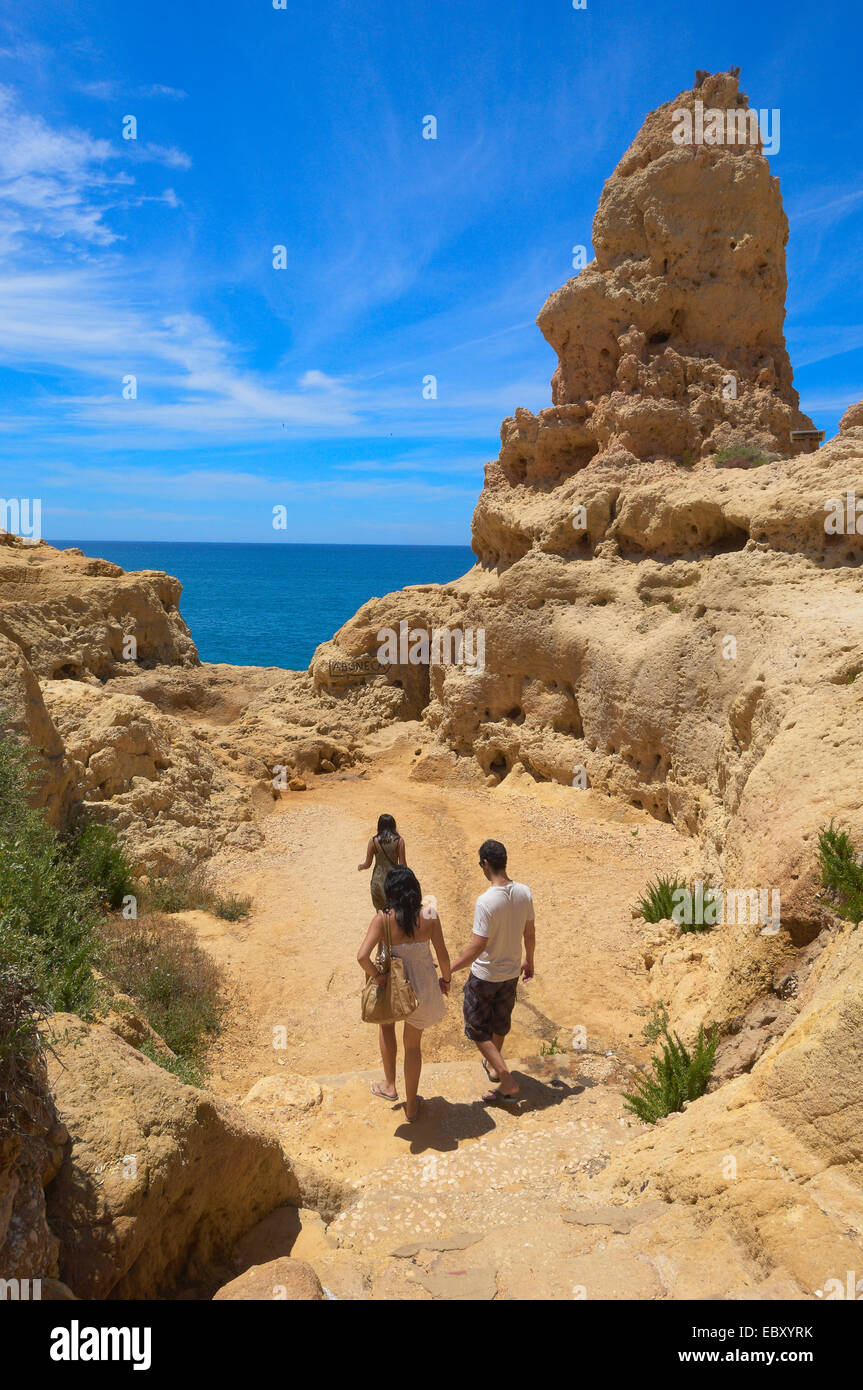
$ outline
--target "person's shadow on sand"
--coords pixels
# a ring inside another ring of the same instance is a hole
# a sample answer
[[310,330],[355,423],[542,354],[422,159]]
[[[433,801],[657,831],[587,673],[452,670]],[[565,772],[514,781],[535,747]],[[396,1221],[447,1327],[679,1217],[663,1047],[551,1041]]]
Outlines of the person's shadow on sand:
[[512,1074],[519,1084],[520,1094],[518,1103],[505,1105],[499,1102],[484,1102],[480,1095],[474,1102],[450,1102],[443,1096],[423,1097],[418,1116],[412,1123],[405,1120],[394,1131],[396,1136],[410,1141],[410,1152],[415,1154],[427,1151],[450,1152],[458,1149],[460,1140],[476,1139],[497,1129],[494,1111],[504,1109],[514,1115],[547,1108],[560,1103],[570,1096],[581,1094],[590,1083],[577,1080],[572,1084],[557,1076],[546,1082],[513,1069]]

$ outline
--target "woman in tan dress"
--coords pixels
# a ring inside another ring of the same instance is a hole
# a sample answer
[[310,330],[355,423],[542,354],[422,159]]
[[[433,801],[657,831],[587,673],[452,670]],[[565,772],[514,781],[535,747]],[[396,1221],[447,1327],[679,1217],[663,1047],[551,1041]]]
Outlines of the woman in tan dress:
[[[385,940],[385,915],[389,924],[393,955],[402,958],[405,973],[416,994],[419,1006],[404,1022],[404,1041],[405,1115],[409,1122],[416,1120],[420,1103],[417,1093],[422,1066],[422,1030],[442,1021],[446,1011],[445,999],[450,987],[450,961],[434,899],[423,901],[419,883],[410,868],[399,866],[390,870],[385,881],[386,908],[375,915],[356,958],[369,978],[385,981],[386,972],[379,975],[371,959],[380,942]],[[398,1101],[396,1081],[397,1042],[396,1024],[380,1024],[379,1039],[385,1079],[383,1083],[372,1083],[372,1094],[391,1102]],[[431,953],[433,944],[441,974],[439,979]]]
[[383,814],[378,818],[377,833],[368,842],[366,860],[358,866],[358,871],[366,871],[375,861],[371,881],[371,895],[374,907],[379,911],[386,907],[385,882],[387,874],[391,868],[406,865],[405,842],[398,832],[395,820],[391,815]]

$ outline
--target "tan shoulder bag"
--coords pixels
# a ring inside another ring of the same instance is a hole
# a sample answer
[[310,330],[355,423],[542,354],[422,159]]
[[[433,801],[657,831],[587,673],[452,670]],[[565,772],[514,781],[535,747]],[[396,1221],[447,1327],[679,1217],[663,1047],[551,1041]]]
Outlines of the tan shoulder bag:
[[362,1021],[375,1024],[392,1023],[408,1018],[418,1007],[418,1001],[412,986],[406,976],[403,961],[392,953],[389,912],[383,912],[385,928],[385,942],[379,943],[376,964],[379,973],[388,970],[385,982],[380,984],[374,979],[368,978],[362,992],[361,1003]]

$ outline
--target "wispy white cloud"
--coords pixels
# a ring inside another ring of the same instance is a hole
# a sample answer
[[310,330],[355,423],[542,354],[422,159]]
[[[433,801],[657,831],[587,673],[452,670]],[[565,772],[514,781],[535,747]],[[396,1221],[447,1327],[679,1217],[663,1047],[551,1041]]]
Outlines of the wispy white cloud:
[[795,367],[799,368],[832,358],[857,349],[863,346],[863,325],[822,325],[812,327],[790,326],[787,330],[789,349]]
[[[396,381],[337,378],[314,367],[294,374],[283,367],[265,374],[245,368],[241,353],[200,314],[168,312],[160,297],[128,282],[123,266],[74,266],[0,276],[0,363],[26,371],[63,370],[98,388],[45,394],[41,402],[41,437],[46,443],[71,426],[95,447],[180,447],[194,439],[222,444],[264,438],[284,443],[284,431],[319,432],[342,437],[383,437],[396,431],[405,438],[494,437],[500,417],[523,405],[536,409],[548,403],[548,386],[544,379],[512,379],[487,386],[472,386],[455,369],[440,375],[438,400],[423,400],[421,375],[404,374]],[[137,398],[124,399],[123,378],[136,377]],[[25,416],[19,427],[29,429]]]
[[[235,351],[200,315],[168,312],[128,286],[121,268],[72,267],[56,271],[0,276],[0,362],[23,369],[38,369],[48,363],[100,381],[99,393],[52,395],[42,405],[57,420],[74,420],[94,431],[119,430],[132,434],[156,430],[209,434],[224,439],[263,426],[291,425],[345,427],[357,422],[350,386],[316,370],[307,371],[295,387],[262,381],[237,365]],[[137,399],[123,398],[123,377],[136,377]]]
[[[187,169],[191,162],[187,155],[172,147],[130,141],[116,144],[75,127],[60,129],[50,126],[43,117],[22,110],[15,93],[7,86],[0,86],[0,247],[6,256],[43,239],[54,241],[64,238],[91,248],[111,246],[119,238],[106,219],[111,207],[123,204],[135,180],[122,163],[156,162],[175,169]],[[169,206],[176,206],[176,194],[168,189],[161,199]]]
[[114,102],[126,97],[149,99],[183,100],[188,96],[184,90],[160,83],[154,83],[130,88],[128,85],[112,79],[100,79],[78,83],[76,89],[86,96],[96,100]]
[[460,474],[481,476],[486,456],[480,451],[460,457],[441,457],[426,451],[419,451],[414,455],[390,459],[383,457],[353,461],[334,465],[335,472],[358,473],[377,473],[389,475],[403,473],[420,473],[433,476]]
[[303,500],[325,501],[347,499],[421,501],[432,502],[457,498],[475,498],[476,489],[409,479],[345,480],[319,477],[300,479],[230,470],[191,469],[186,471],[166,470],[141,465],[131,476],[128,469],[90,467],[60,468],[49,472],[43,479],[44,486],[54,488],[73,487],[77,493],[93,493],[107,498],[145,497],[158,503],[223,499],[246,503],[257,499],[267,507]]
[[798,224],[817,224],[821,228],[829,227],[863,207],[863,187],[839,192],[833,189],[812,190],[802,199],[796,201],[788,210],[789,222],[794,226]]
[[[476,473],[492,448],[501,417],[523,404],[536,410],[549,403],[548,377],[524,375],[522,343],[539,338],[529,313],[538,299],[536,263],[528,257],[501,291],[486,292],[484,304],[461,300],[401,322],[376,339],[376,362],[351,364],[351,374],[339,376],[314,365],[315,343],[389,297],[406,296],[419,271],[391,206],[386,227],[364,232],[315,287],[328,312],[311,316],[318,330],[296,334],[290,355],[278,363],[250,366],[245,347],[193,309],[198,268],[184,262],[173,276],[140,254],[130,263],[112,213],[149,204],[182,207],[175,189],[139,188],[135,168],[148,159],[182,170],[191,163],[181,149],[138,141],[104,140],[76,127],[57,127],[23,109],[14,91],[0,86],[0,247],[8,252],[8,273],[0,275],[0,364],[30,374],[30,390],[38,395],[38,438],[42,446],[67,444],[101,451],[171,449],[206,446],[284,449],[292,437],[428,440],[483,439],[480,458],[438,466],[433,457],[400,464],[402,474]],[[481,133],[457,161],[444,163],[431,177],[448,189],[473,181],[494,153]],[[392,484],[386,465],[343,470],[336,480],[359,496],[383,496]],[[28,450],[34,436],[33,411],[19,410],[3,419],[4,438]],[[438,375],[438,398],[423,400],[423,377]],[[136,377],[138,395],[130,401],[123,396],[124,378]],[[401,210],[411,206],[412,185],[396,191]],[[477,348],[484,355],[486,380],[474,368]],[[31,247],[40,236],[43,247],[36,269]],[[361,285],[354,297],[341,293],[345,283]],[[438,242],[432,235],[422,253],[431,257]],[[93,95],[109,98],[107,82]]]
[[157,163],[169,168],[188,170],[192,165],[192,161],[189,155],[183,151],[173,146],[167,146],[152,142],[137,139],[124,142],[124,151],[132,161],[140,163]]
[[183,90],[171,86],[158,83],[155,83],[143,89],[142,95],[153,97],[159,97],[172,100],[185,100],[188,94]]
[[858,386],[825,391],[816,389],[811,392],[801,391],[801,407],[806,413],[821,412],[836,412],[843,413],[851,405],[863,399],[863,381]]

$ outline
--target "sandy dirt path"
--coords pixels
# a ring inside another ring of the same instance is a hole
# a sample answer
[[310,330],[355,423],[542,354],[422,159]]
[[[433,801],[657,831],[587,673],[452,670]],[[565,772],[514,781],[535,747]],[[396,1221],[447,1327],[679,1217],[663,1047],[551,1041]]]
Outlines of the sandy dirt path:
[[[588,1051],[639,1059],[647,989],[638,951],[645,924],[632,919],[630,907],[652,874],[684,865],[688,843],[670,827],[582,792],[550,785],[469,789],[410,779],[415,744],[407,732],[373,758],[365,775],[316,777],[307,792],[289,794],[264,823],[265,843],[257,852],[216,858],[211,867],[220,881],[254,897],[253,913],[241,923],[227,923],[200,913],[188,913],[202,942],[226,971],[235,993],[231,1019],[214,1052],[209,1085],[217,1092],[239,1100],[260,1077],[285,1069],[309,1075],[367,1070],[378,1063],[377,1030],[360,1022],[359,999],[362,977],[354,957],[372,914],[368,874],[356,871],[380,812],[394,814],[424,891],[436,895],[449,949],[455,955],[470,939],[474,899],[487,886],[477,866],[477,846],[490,835],[507,843],[511,876],[530,883],[537,912],[537,974],[533,982],[520,986],[510,1045],[513,1055],[537,1055],[543,1043],[569,1049],[576,1025],[586,1028]],[[461,1028],[462,974],[453,990],[445,1022],[427,1033],[423,1052],[430,1062],[476,1057]]]

